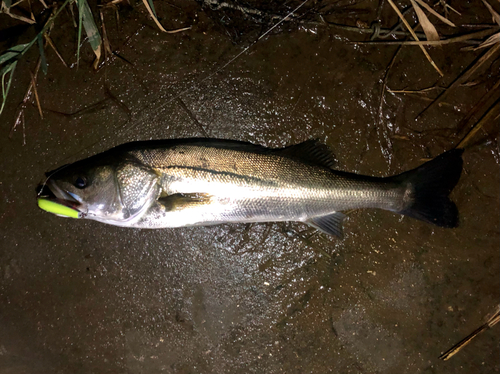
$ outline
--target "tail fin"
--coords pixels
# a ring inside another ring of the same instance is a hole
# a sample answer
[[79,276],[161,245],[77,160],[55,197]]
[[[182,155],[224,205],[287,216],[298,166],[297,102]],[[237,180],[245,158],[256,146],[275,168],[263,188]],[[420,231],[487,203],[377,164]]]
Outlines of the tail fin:
[[398,213],[408,216],[440,226],[449,228],[458,226],[458,211],[456,205],[450,200],[448,196],[451,192],[459,180],[461,174],[463,161],[461,157],[463,149],[454,149],[442,154],[434,159],[424,164],[417,168],[394,177],[395,181],[407,186],[409,193],[409,200],[407,206]]

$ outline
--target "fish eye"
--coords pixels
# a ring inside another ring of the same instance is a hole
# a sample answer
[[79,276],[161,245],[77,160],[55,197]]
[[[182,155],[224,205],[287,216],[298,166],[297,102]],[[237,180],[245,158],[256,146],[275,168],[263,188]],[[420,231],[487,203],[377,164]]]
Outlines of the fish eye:
[[75,184],[75,187],[82,189],[86,187],[87,185],[87,181],[85,177],[78,177],[75,181],[74,186]]

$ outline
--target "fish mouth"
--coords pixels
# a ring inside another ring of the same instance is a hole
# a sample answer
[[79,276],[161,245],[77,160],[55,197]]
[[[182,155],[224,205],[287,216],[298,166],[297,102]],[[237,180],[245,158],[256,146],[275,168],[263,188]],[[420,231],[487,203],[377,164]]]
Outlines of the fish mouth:
[[80,197],[74,194],[59,187],[54,181],[50,179],[37,187],[37,198],[49,201],[64,206],[73,210],[83,215],[87,214],[82,210],[83,206],[82,201]]

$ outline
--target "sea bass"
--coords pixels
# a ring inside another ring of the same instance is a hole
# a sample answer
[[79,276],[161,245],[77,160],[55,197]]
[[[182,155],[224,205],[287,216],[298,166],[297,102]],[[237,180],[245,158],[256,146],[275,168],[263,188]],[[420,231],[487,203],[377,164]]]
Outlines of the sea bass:
[[395,176],[383,178],[353,174],[336,170],[334,158],[327,147],[313,140],[284,148],[272,149],[236,141],[201,139],[186,139],[129,143],[47,173],[47,178],[38,191],[39,206],[58,215],[90,219],[117,226],[152,229],[221,224],[280,221],[297,221],[305,223],[331,235],[342,236],[343,211],[362,208],[379,208],[415,218],[443,227],[456,227],[458,223],[458,210],[448,196],[459,180],[462,169],[462,150],[456,149],[447,152],[413,170]]

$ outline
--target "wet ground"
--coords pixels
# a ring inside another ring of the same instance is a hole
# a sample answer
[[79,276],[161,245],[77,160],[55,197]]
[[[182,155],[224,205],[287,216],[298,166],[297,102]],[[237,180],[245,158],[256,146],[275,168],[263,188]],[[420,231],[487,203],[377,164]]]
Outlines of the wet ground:
[[[367,210],[351,212],[346,220],[344,240],[326,236],[300,224],[221,225],[213,227],[147,231],[108,226],[91,221],[63,219],[38,210],[34,192],[45,171],[132,140],[209,136],[247,141],[278,148],[316,137],[331,147],[339,160],[339,169],[382,177],[412,168],[456,145],[468,130],[457,128],[466,114],[498,80],[498,56],[453,93],[439,106],[432,107],[417,122],[413,119],[431,102],[419,95],[385,93],[380,116],[380,97],[386,71],[399,47],[350,44],[354,40],[367,40],[366,35],[313,23],[318,3],[307,4],[297,12],[305,22],[284,22],[231,63],[223,66],[275,24],[269,17],[228,9],[214,10],[189,1],[154,2],[166,28],[173,29],[193,25],[191,30],[176,34],[160,33],[140,5],[137,10],[122,9],[118,24],[111,10],[104,14],[112,48],[129,62],[113,57],[97,73],[92,71],[93,52],[86,45],[79,68],[65,69],[53,52],[48,51],[48,76],[39,75],[38,92],[44,112],[43,121],[30,103],[24,111],[25,123],[8,136],[30,79],[27,68],[35,69],[36,52],[20,64],[6,110],[1,116],[0,225],[0,373],[9,373],[415,373],[499,373],[498,325],[482,334],[446,363],[437,357],[484,322],[484,318],[499,302],[499,179],[498,124],[491,120],[465,149],[463,176],[451,196],[460,210],[460,228],[446,230],[384,211]],[[387,87],[394,90],[447,86],[483,52],[462,52],[459,44],[431,50],[431,54],[446,75],[441,80],[417,47],[402,47],[387,77]],[[352,7],[323,8],[326,21],[353,25],[374,20],[377,3],[368,1]],[[76,34],[67,13],[52,34],[66,62],[74,63]],[[455,4],[463,16],[452,18],[459,23],[491,22],[478,0],[467,5]],[[285,14],[299,4],[274,5],[246,2],[268,14]],[[387,4],[381,15],[386,28],[397,21]]]

